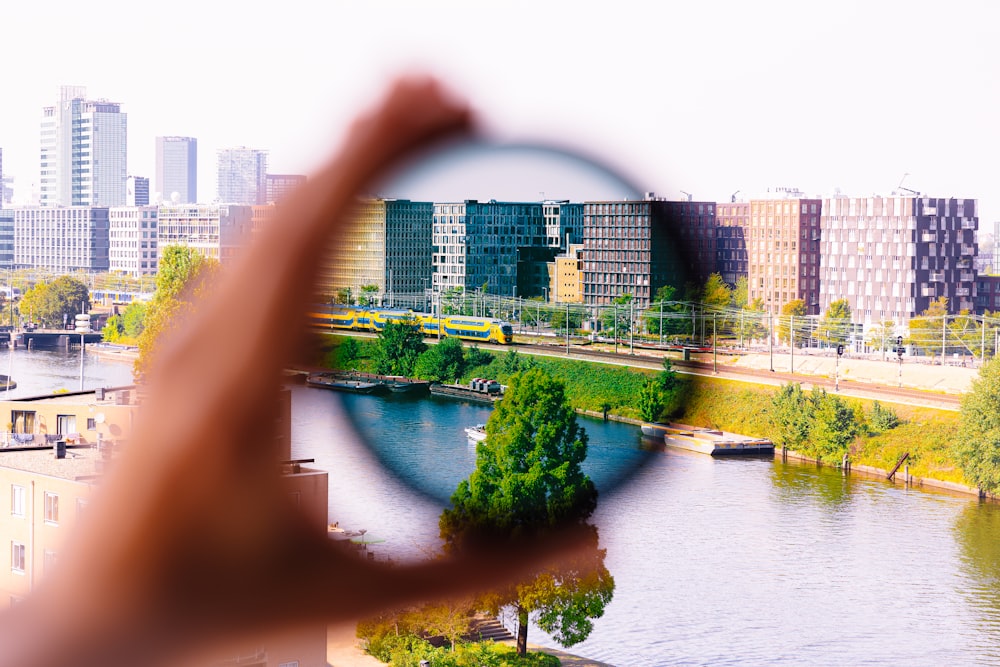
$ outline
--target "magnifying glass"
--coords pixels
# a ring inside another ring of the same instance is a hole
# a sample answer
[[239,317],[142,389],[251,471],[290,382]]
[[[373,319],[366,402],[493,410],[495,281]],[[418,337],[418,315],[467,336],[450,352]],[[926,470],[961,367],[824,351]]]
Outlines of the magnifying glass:
[[[507,426],[490,422],[518,372],[538,368],[565,387],[564,399],[578,412],[587,454],[581,466],[603,495],[612,491],[640,467],[650,452],[650,441],[641,438],[640,417],[659,416],[661,411],[638,413],[647,383],[656,386],[663,356],[648,310],[667,286],[680,293],[688,282],[689,268],[675,208],[638,187],[618,170],[579,152],[541,144],[470,141],[443,147],[383,181],[359,206],[355,221],[338,240],[319,290],[329,301],[310,310],[311,325],[319,332],[341,334],[332,357],[339,368],[309,377],[312,386],[339,392],[355,429],[384,466],[414,490],[444,503],[476,466],[480,448],[494,446]],[[612,429],[606,425],[608,410],[627,419]]]

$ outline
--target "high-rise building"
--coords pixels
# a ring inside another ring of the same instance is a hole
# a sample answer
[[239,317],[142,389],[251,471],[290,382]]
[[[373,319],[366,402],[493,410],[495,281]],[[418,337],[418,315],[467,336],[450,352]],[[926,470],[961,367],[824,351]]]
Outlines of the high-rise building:
[[716,270],[727,284],[734,286],[740,277],[748,277],[748,257],[746,235],[749,228],[750,210],[750,203],[733,201],[729,203],[719,203],[716,207]]
[[350,289],[355,296],[362,285],[376,285],[380,293],[409,294],[420,293],[431,285],[432,273],[432,230],[434,207],[433,203],[396,199],[374,199],[361,202],[354,219],[338,240],[329,260],[321,270],[320,290],[332,294],[342,289]]
[[870,324],[892,321],[899,325],[922,313],[935,298],[947,297],[948,313],[956,314],[963,309],[974,310],[975,282],[974,260],[977,253],[975,235],[978,225],[978,202],[973,199],[935,198],[919,196],[837,197],[823,200],[820,249],[820,306],[824,312],[834,300],[848,299],[856,322]]
[[147,206],[150,201],[150,183],[148,177],[136,176],[128,176],[126,186],[126,206]]
[[86,88],[73,86],[62,86],[57,104],[43,108],[41,127],[41,182],[40,205],[45,206],[120,206],[125,204],[127,167],[127,114],[122,112],[118,103],[101,100],[86,100]]
[[[434,265],[433,286],[436,292],[459,287],[468,293],[485,286],[487,293],[514,296],[518,287],[519,251],[525,248],[546,248],[545,221],[542,202],[509,202],[466,200],[462,202],[435,203],[433,227]],[[529,282],[547,285],[546,264],[552,260],[555,253],[553,249],[530,263],[537,268],[538,277]]]
[[156,274],[158,265],[157,240],[158,242],[157,221],[158,206],[139,206],[113,207],[109,210],[109,271],[136,277]]
[[171,136],[156,137],[155,166],[155,187],[161,201],[183,203],[197,203],[197,139],[191,137]]
[[108,208],[104,207],[25,207],[13,209],[14,219],[14,267],[46,269],[54,273],[70,273],[75,271],[96,272],[107,272],[109,268],[109,241]]
[[240,254],[250,243],[253,211],[251,206],[232,204],[164,204],[159,205],[157,212],[157,242],[158,262],[167,246],[176,245],[190,247],[205,257],[216,259],[225,264]]
[[224,203],[255,205],[266,204],[267,188],[266,180],[268,151],[242,147],[223,149],[218,150],[218,201]]
[[289,193],[301,185],[305,183],[307,179],[305,175],[275,174],[266,174],[266,203],[270,204],[279,202]]
[[0,207],[0,269],[13,268],[14,262],[14,215],[13,210],[7,209]]
[[715,245],[714,202],[666,201],[649,197],[643,200],[584,202],[583,302],[590,305],[610,305],[616,297],[630,293],[637,308],[647,308],[661,286],[672,285],[680,292],[688,282],[703,283],[715,268]]
[[748,297],[750,302],[760,298],[769,313],[777,315],[786,303],[796,300],[803,300],[808,315],[818,315],[825,306],[821,304],[819,271],[820,261],[820,217],[825,211],[822,200],[801,197],[797,190],[788,190],[786,198],[752,199],[750,203],[749,227],[744,232],[748,258]]

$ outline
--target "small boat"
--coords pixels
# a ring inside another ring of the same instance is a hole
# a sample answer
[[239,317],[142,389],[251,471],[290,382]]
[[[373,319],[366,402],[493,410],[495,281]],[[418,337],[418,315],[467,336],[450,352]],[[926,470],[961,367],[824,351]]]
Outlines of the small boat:
[[319,374],[309,375],[305,383],[310,386],[361,394],[369,394],[381,389],[384,386],[379,383],[366,382],[358,380],[343,379]]
[[665,445],[690,451],[716,456],[741,455],[764,455],[773,454],[774,446],[770,440],[750,437],[709,428],[696,427],[673,423],[644,423],[641,428],[644,436],[657,438],[662,437]]
[[477,444],[486,440],[487,436],[485,428],[485,424],[479,424],[473,427],[469,427],[464,430],[470,443],[477,443]]
[[387,385],[391,392],[396,393],[408,394],[427,393],[431,382],[425,381],[397,381],[399,382],[388,383]]

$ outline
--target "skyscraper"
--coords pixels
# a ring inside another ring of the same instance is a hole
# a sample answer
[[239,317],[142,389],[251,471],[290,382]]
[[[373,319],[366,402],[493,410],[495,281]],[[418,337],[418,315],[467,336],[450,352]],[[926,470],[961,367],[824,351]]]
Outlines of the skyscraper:
[[173,201],[173,194],[177,192],[177,203],[197,203],[197,139],[192,137],[170,136],[156,137],[156,151],[155,184],[156,190],[164,201]]
[[250,205],[267,203],[266,199],[267,151],[243,147],[220,149],[218,153],[218,200],[223,203],[246,204]]
[[127,165],[127,114],[121,112],[119,104],[102,100],[87,100],[85,87],[63,86],[60,90],[60,98],[57,104],[43,108],[41,127],[41,193],[40,202],[42,206],[112,206],[125,204]]
[[147,206],[150,202],[149,178],[141,176],[127,176],[126,201],[126,206]]

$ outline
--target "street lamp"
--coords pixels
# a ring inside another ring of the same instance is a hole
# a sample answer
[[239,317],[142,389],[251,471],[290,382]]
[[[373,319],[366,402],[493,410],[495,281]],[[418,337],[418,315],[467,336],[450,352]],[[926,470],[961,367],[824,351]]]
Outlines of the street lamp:
[[84,313],[80,313],[75,316],[75,330],[80,332],[81,338],[80,367],[80,391],[84,391],[84,363],[85,341],[85,334],[91,332],[91,315]]

